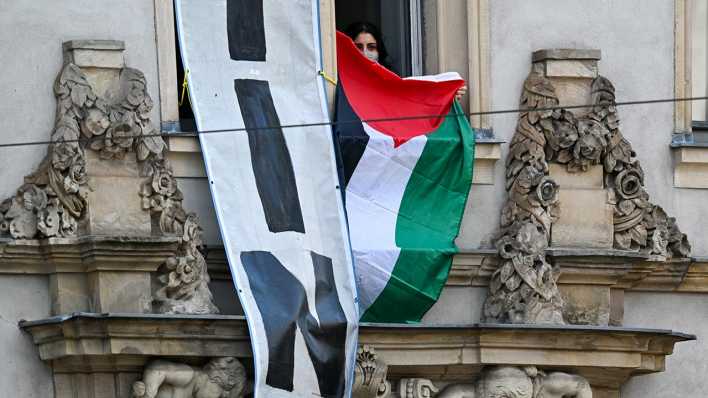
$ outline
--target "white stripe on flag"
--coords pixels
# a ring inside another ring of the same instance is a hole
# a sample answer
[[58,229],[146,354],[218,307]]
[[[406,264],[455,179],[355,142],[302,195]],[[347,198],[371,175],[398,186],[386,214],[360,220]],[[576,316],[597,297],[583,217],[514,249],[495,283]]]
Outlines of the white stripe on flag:
[[405,190],[414,168],[422,153],[428,138],[423,135],[414,138],[394,149],[393,138],[374,129],[366,123],[362,123],[365,131],[370,136],[367,146],[353,173],[346,190],[346,205],[349,223],[351,243],[355,259],[355,275],[359,292],[359,300],[360,316],[373,303],[386,286],[400,253],[400,249],[396,244],[396,225],[399,210]]

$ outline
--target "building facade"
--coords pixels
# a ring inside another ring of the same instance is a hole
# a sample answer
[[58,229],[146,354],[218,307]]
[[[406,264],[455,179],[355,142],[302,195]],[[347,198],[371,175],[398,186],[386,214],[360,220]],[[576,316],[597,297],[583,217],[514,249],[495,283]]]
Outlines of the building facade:
[[[708,152],[705,101],[677,101],[614,106],[613,102],[705,97],[707,9],[701,0],[596,1],[444,0],[367,1],[359,8],[339,0],[319,0],[325,75],[336,76],[335,31],[360,18],[380,23],[399,74],[408,75],[456,71],[468,81],[469,94],[462,99],[476,133],[474,181],[457,244],[460,249],[441,297],[419,326],[363,325],[355,391],[358,396],[444,397],[493,396],[487,385],[498,384],[516,388],[517,397],[703,397],[708,386],[708,240],[702,220],[708,213]],[[197,137],[174,133],[190,132],[189,108],[180,98],[183,74],[175,38],[174,8],[170,0],[66,1],[13,1],[0,6],[0,47],[7,61],[0,82],[6,93],[0,104],[0,118],[6,125],[3,143],[37,143],[0,147],[0,197],[7,200],[0,207],[0,344],[4,350],[0,387],[18,397],[148,397],[150,375],[188,369],[195,377],[181,384],[198,383],[200,375],[221,370],[235,382],[215,388],[233,396],[252,378],[247,330],[228,270]],[[519,324],[491,309],[494,297],[509,298],[526,282],[498,281],[506,263],[531,254],[560,269],[549,296],[561,298],[556,304],[538,304],[559,314],[561,322],[534,322],[527,302],[510,304],[523,315]],[[548,163],[551,193],[529,208],[514,184],[529,158],[516,154],[533,152]],[[549,214],[544,237],[528,234],[534,248],[505,257],[504,238],[521,239],[505,221],[524,223],[535,210]],[[595,105],[536,117],[534,112],[484,113],[499,110],[544,106]],[[60,146],[43,142],[75,134],[80,150],[65,158]],[[127,142],[120,132],[165,132],[165,138]],[[536,131],[544,137],[542,120],[562,138],[527,144]],[[100,109],[101,98],[122,109],[116,117]],[[585,136],[607,138],[581,148],[576,142]],[[83,170],[72,181],[72,162],[78,157]],[[98,146],[79,138],[99,135]],[[116,127],[125,115],[137,121]],[[204,233],[198,235],[193,211]]]

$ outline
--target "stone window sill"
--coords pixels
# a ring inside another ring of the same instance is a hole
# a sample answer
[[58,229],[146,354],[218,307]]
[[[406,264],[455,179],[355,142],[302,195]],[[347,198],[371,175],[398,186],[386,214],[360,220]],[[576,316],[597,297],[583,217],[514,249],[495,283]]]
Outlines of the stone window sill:
[[703,131],[697,130],[695,133],[676,134],[672,140],[671,147],[674,153],[674,186],[678,188],[687,188],[708,189],[708,131]]

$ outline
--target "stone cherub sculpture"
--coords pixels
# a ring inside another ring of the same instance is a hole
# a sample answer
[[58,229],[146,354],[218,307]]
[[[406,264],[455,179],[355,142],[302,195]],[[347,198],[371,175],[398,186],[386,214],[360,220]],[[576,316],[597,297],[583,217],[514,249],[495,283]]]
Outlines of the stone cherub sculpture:
[[496,366],[485,370],[477,382],[470,384],[457,384],[449,386],[441,391],[435,398],[592,398],[592,390],[587,380],[580,376],[559,372],[544,373],[531,366],[522,368],[507,366]]
[[132,387],[132,398],[243,398],[246,386],[246,376],[244,367],[235,357],[214,358],[201,369],[184,364],[161,360],[152,361],[146,367],[143,373],[143,380],[135,382]]

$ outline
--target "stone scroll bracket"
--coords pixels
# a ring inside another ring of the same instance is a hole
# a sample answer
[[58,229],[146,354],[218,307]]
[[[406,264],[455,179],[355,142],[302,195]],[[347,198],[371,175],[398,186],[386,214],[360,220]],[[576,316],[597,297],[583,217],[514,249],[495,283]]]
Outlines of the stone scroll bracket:
[[[612,310],[613,289],[622,287],[619,281],[629,270],[618,258],[631,258],[635,253],[650,261],[674,261],[690,257],[690,246],[687,237],[661,207],[652,203],[644,187],[644,172],[631,145],[622,134],[615,99],[615,89],[611,82],[599,74],[600,50],[553,49],[534,52],[531,71],[522,90],[519,120],[511,142],[506,164],[506,188],[509,196],[501,215],[501,233],[496,243],[501,262],[490,281],[490,292],[484,306],[484,320],[497,323],[573,323],[603,325],[616,322],[621,309]],[[580,270],[607,277],[604,283],[579,283],[560,290],[557,283],[566,271]],[[563,256],[563,265],[546,254],[548,249],[571,249],[579,252]],[[588,258],[613,258],[610,264],[588,263]],[[643,267],[642,260],[629,261],[629,269]],[[571,107],[587,104],[594,106],[578,108]]]
[[[206,314],[218,312],[208,287],[209,279],[205,260],[200,251],[202,232],[196,215],[183,208],[183,196],[166,155],[167,147],[150,117],[153,103],[148,93],[144,73],[125,66],[123,42],[110,40],[76,40],[63,43],[64,65],[54,84],[54,92],[57,100],[56,121],[47,155],[35,172],[27,177],[15,196],[0,202],[0,238],[8,242],[0,255],[0,263],[23,261],[33,264],[40,261],[49,274],[55,314],[71,311]],[[72,253],[67,259],[56,254],[63,251]],[[92,258],[88,253],[99,253]]]

